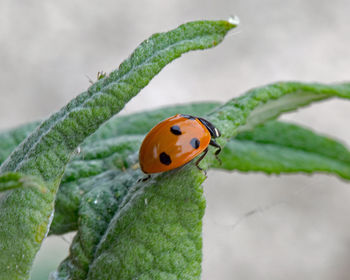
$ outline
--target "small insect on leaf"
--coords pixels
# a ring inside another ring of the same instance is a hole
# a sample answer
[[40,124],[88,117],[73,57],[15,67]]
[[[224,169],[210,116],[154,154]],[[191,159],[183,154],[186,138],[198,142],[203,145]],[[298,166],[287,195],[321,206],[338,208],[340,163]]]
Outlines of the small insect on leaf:
[[141,146],[139,156],[140,165],[143,172],[147,174],[163,172],[177,168],[187,163],[203,152],[203,154],[196,163],[197,167],[202,170],[198,165],[205,155],[209,145],[216,147],[220,153],[221,148],[213,139],[220,136],[219,130],[207,120],[189,115],[177,114],[157,124],[146,136]]

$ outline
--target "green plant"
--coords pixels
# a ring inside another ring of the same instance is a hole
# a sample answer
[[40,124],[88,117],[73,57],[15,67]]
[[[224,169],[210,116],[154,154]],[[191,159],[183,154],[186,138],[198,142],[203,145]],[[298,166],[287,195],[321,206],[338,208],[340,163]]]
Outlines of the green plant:
[[201,186],[206,177],[192,163],[172,171],[157,175],[147,182],[136,182],[142,175],[137,165],[138,148],[145,133],[159,121],[178,112],[205,116],[219,128],[223,135],[217,140],[224,149],[221,154],[222,166],[218,163],[211,152],[200,165],[204,168],[219,168],[227,170],[258,171],[269,173],[294,172],[325,172],[335,174],[344,179],[350,179],[350,152],[335,140],[317,134],[308,129],[274,120],[281,114],[315,102],[335,97],[350,98],[350,82],[330,85],[289,82],[277,83],[254,89],[224,104],[212,103],[203,103],[178,106],[121,117],[112,117],[154,77],[164,66],[188,51],[215,47],[236,24],[226,21],[199,21],[187,23],[169,32],[154,35],[142,43],[120,67],[108,75],[102,76],[90,88],[42,123],[32,123],[0,134],[0,188],[3,192],[0,199],[0,279],[28,279],[34,258],[46,234],[62,234],[70,231],[77,230],[69,255],[52,275],[52,279],[199,279],[201,274],[202,246],[201,232],[205,203]]

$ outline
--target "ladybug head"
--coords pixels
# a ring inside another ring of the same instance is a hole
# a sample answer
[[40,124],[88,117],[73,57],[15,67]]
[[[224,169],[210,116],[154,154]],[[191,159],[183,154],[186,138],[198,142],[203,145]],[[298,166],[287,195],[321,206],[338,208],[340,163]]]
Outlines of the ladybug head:
[[207,120],[203,118],[198,117],[198,120],[207,128],[210,133],[212,138],[217,138],[221,136],[221,134],[219,130],[210,122]]

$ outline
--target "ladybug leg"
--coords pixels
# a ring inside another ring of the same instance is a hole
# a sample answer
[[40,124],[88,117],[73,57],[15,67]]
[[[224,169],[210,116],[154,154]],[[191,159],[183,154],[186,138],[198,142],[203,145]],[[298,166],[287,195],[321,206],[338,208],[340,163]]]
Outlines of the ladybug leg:
[[218,149],[214,152],[216,153],[214,154],[217,160],[219,161],[219,162],[221,166],[222,162],[220,158],[219,159],[218,155],[221,151],[221,146],[215,142],[215,141],[211,139],[210,143],[208,143],[212,146],[216,147]]
[[138,179],[137,182],[139,183],[140,182],[144,182],[150,179],[151,177],[151,176],[149,173],[146,177]]
[[199,168],[199,164],[203,159],[206,155],[208,151],[208,148],[206,148],[203,153],[195,163],[196,167],[201,171],[203,171],[205,174],[206,176],[206,171],[204,170],[200,167]]

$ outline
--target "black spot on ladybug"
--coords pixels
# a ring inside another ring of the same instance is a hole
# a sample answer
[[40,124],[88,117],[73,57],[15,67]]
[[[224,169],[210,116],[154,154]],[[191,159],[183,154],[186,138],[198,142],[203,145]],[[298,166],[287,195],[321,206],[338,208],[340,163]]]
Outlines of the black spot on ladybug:
[[182,115],[180,116],[191,120],[195,120],[196,118],[192,116],[184,114],[180,114]]
[[177,125],[175,125],[171,127],[170,130],[174,135],[181,135],[182,133],[180,127]]
[[192,138],[190,142],[190,143],[192,146],[192,147],[196,149],[199,148],[200,144],[200,141],[196,138]]
[[170,165],[172,161],[171,160],[170,156],[164,152],[162,152],[159,156],[160,162],[165,165]]

